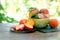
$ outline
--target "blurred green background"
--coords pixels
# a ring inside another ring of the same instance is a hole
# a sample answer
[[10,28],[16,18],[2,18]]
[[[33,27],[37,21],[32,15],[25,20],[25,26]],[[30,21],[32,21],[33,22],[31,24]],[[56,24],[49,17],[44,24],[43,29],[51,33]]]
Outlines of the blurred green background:
[[51,16],[51,18],[55,18],[59,19],[60,17],[60,0],[0,0],[0,23],[12,23],[20,21],[22,19],[26,19],[30,17],[28,16],[29,12],[28,9],[31,7],[35,7],[39,9],[40,10],[41,8],[45,8],[48,9]]

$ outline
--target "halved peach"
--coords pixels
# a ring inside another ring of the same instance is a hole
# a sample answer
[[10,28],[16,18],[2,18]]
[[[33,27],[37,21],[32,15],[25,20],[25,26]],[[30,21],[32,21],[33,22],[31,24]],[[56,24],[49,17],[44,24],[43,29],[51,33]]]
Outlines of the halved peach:
[[33,26],[29,25],[24,25],[25,29],[29,31],[33,30]]
[[19,31],[23,30],[24,26],[23,24],[18,25],[20,24],[17,25],[12,28],[17,31]]
[[32,19],[28,19],[24,25],[25,29],[30,30],[32,30],[34,25],[34,21]]

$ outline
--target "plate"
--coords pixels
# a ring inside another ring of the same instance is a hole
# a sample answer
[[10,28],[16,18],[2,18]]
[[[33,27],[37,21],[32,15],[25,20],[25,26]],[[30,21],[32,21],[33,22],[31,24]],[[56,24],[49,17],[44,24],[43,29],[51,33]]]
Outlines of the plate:
[[21,31],[15,31],[12,26],[10,29],[10,32],[16,32],[27,33],[32,33],[36,31],[36,28],[33,28],[33,30],[29,31],[25,29]]
[[46,25],[46,27],[44,28],[38,29],[39,32],[46,33],[54,32],[58,32],[58,29],[57,28],[53,28],[49,26],[51,25]]
[[13,30],[13,27],[10,28],[10,32],[15,32],[26,33],[32,33],[38,31],[43,33],[47,33],[56,32],[60,31],[60,29],[59,31],[56,27],[55,29],[51,27],[50,27],[49,23],[48,25],[45,26],[47,27],[42,28],[38,28],[34,27],[33,30],[29,31],[25,29],[24,29],[21,31],[17,31]]

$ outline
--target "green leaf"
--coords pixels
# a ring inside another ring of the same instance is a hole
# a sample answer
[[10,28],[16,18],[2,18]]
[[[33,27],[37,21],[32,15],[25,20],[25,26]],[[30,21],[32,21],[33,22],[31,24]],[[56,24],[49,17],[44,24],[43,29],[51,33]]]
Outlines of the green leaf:
[[3,6],[0,4],[0,10],[4,10]]
[[34,7],[30,7],[28,11],[36,10],[36,8]]
[[31,18],[38,19],[39,19],[38,14],[33,14]]

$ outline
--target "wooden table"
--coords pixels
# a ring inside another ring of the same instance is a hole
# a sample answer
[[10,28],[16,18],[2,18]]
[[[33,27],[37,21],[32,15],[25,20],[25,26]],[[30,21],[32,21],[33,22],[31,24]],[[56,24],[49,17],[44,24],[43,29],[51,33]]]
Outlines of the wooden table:
[[47,33],[36,32],[32,33],[18,33],[10,32],[10,27],[14,26],[15,25],[17,24],[15,23],[2,24],[0,22],[0,40],[60,40],[60,32]]

